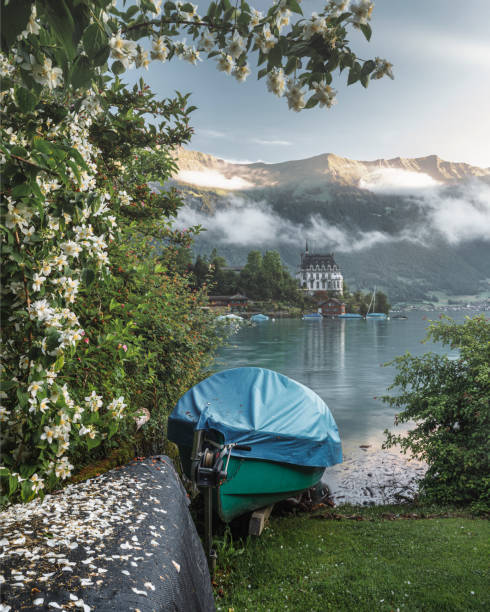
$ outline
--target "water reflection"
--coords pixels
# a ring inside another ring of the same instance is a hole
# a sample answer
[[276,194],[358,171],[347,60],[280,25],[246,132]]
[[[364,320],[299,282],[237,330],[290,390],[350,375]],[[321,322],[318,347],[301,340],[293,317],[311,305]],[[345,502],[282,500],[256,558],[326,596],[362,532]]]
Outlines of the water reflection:
[[284,319],[244,328],[233,339],[234,345],[221,350],[217,363],[218,369],[245,366],[256,366],[270,368],[301,382],[316,391],[329,406],[338,424],[345,453],[363,444],[379,446],[383,440],[383,429],[393,427],[394,411],[378,399],[392,382],[394,374],[394,367],[382,367],[382,364],[408,351],[415,355],[431,350],[442,352],[440,346],[421,344],[426,334],[427,318],[423,312],[410,313],[408,320],[395,320],[377,321],[324,319],[320,320],[308,320]]

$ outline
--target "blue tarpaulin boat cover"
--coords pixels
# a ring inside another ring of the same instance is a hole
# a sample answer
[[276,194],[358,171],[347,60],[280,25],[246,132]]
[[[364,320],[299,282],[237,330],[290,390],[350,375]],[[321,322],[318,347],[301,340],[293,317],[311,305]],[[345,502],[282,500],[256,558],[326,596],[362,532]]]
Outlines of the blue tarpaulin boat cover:
[[260,313],[258,314],[252,315],[250,319],[255,322],[260,322],[269,320],[269,317],[266,315]]
[[234,443],[251,446],[251,452],[234,450],[232,454],[246,458],[256,458],[306,466],[326,467],[342,462],[341,444],[337,425],[326,403],[311,389],[283,375],[267,369],[252,367],[243,367],[220,372],[206,379],[192,388],[180,399],[169,418],[168,425],[168,438],[179,445],[192,446],[194,430],[215,429],[223,435],[225,443]]

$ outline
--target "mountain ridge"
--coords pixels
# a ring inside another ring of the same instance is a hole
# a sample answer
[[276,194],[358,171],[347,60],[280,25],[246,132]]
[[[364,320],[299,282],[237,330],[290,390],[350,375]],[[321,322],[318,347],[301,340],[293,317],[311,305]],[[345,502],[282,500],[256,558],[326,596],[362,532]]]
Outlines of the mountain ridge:
[[[398,170],[426,174],[435,181],[445,183],[472,178],[490,178],[490,168],[483,168],[464,162],[455,162],[447,161],[434,154],[414,158],[398,157],[388,159],[380,158],[373,160],[355,160],[332,153],[326,153],[303,159],[295,159],[271,164],[262,162],[244,163],[235,163],[202,152],[180,148],[176,159],[181,172],[215,170],[227,178],[235,176],[250,182],[257,187],[277,184],[279,182],[292,182],[310,177],[315,178],[326,178],[333,182],[346,185],[359,186],[359,182],[377,170]],[[182,180],[187,183],[192,184],[190,180]]]

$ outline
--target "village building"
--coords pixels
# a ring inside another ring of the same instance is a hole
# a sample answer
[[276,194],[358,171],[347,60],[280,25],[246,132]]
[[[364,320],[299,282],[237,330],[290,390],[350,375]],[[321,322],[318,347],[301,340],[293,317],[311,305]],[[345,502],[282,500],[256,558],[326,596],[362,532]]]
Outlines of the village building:
[[215,296],[213,295],[209,296],[209,303],[211,307],[227,307],[233,309],[241,309],[246,307],[250,299],[246,296],[241,294],[236,294],[231,296]]
[[305,250],[301,255],[301,262],[299,270],[296,275],[300,288],[312,294],[323,291],[330,291],[342,297],[343,292],[343,276],[340,268],[336,263],[334,259],[333,253],[323,254],[315,253],[311,253],[308,248],[308,243],[306,243]]
[[345,314],[346,309],[344,305],[346,304],[335,298],[331,298],[319,305],[320,313],[325,317],[333,317]]

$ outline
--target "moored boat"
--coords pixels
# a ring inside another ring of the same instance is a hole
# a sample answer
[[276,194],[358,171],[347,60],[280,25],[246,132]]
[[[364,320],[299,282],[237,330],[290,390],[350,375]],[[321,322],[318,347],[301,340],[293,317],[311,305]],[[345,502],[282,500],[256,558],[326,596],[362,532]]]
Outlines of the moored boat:
[[362,315],[354,313],[344,313],[346,314],[341,314],[337,316],[337,318],[342,319],[361,319],[363,318]]
[[302,316],[302,319],[322,319],[323,317],[323,315],[321,313],[317,312],[315,313],[307,313]]
[[221,519],[227,523],[238,516],[297,494],[317,484],[326,467],[342,462],[341,442],[336,424],[325,402],[309,388],[278,373],[261,368],[237,368],[218,373],[196,385],[181,398],[169,418],[167,437],[178,445],[184,473],[201,487],[213,487],[214,507]]
[[261,313],[257,313],[259,314],[255,314],[250,317],[250,320],[254,322],[261,322],[268,321],[270,317]]

